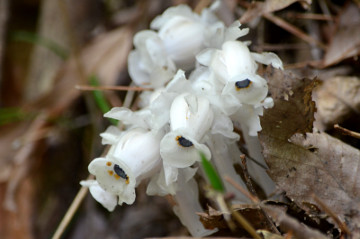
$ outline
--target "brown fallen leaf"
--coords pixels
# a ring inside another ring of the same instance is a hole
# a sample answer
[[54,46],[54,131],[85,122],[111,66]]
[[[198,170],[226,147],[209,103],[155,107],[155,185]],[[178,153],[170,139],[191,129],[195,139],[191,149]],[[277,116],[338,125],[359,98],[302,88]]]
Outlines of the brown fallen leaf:
[[341,76],[337,76],[324,81],[322,85],[317,88],[314,93],[316,100],[318,110],[316,116],[316,121],[315,126],[321,130],[325,130],[333,127],[334,124],[342,122],[347,119],[349,115],[360,112],[360,79],[357,77]]
[[282,71],[268,66],[264,76],[268,81],[270,95],[274,100],[274,107],[265,111],[264,115],[261,119],[261,124],[263,129],[259,134],[261,141],[270,140],[270,136],[274,140],[286,140],[296,133],[301,133],[312,132],[312,126],[315,119],[314,116],[314,112],[316,112],[315,102],[312,101],[312,91],[318,81],[304,78],[305,79],[298,79],[291,73],[287,71]]
[[282,185],[286,188],[287,195],[299,201],[305,201],[315,203],[310,194],[313,193],[318,197],[337,214],[343,218],[345,213],[352,209],[354,201],[360,197],[360,151],[325,133],[309,133],[305,135],[295,134],[290,140],[296,148],[295,155],[291,158],[285,159],[290,166],[287,170],[290,170],[292,166],[294,169],[292,174],[285,173],[280,177],[286,177]]
[[[248,205],[246,206],[241,206],[241,208],[234,208],[234,210],[242,215],[255,229],[260,229],[270,231],[272,231],[272,225],[269,225],[263,211],[259,207],[255,206]],[[223,213],[214,209],[210,207],[207,212],[196,213],[200,216],[200,220],[206,229],[212,229],[216,228],[221,229],[228,229],[227,224],[223,216]],[[233,221],[237,221],[234,218]]]
[[302,239],[326,239],[329,238],[317,230],[311,228],[301,223],[297,220],[291,217],[281,210],[275,207],[269,206],[264,206],[263,208],[276,222],[279,227],[284,231],[288,232],[292,232],[295,237],[295,238]]
[[[265,74],[269,81],[270,89],[275,105],[272,109],[266,110],[261,120],[263,129],[259,134],[264,156],[269,168],[269,174],[276,183],[287,195],[301,206],[304,201],[317,205],[311,196],[312,192],[329,207],[343,220],[352,212],[359,212],[354,203],[360,194],[360,151],[324,133],[305,133],[311,130],[315,108],[314,103],[311,99],[311,90],[314,85],[314,81],[292,78],[278,72],[278,74]],[[285,101],[284,94],[290,91],[294,92]]]

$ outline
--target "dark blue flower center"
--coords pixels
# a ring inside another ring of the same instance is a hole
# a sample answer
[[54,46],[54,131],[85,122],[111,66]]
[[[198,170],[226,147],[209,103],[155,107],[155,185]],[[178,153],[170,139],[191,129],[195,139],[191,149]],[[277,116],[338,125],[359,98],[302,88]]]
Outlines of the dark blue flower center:
[[117,175],[124,179],[128,179],[128,177],[124,171],[119,165],[115,164],[114,166],[114,170]]
[[177,136],[176,139],[178,142],[178,144],[184,147],[189,147],[193,146],[193,143],[189,140],[181,136]]
[[248,79],[244,79],[246,80],[236,81],[235,84],[236,90],[245,89],[243,88],[248,88],[251,84],[252,82]]

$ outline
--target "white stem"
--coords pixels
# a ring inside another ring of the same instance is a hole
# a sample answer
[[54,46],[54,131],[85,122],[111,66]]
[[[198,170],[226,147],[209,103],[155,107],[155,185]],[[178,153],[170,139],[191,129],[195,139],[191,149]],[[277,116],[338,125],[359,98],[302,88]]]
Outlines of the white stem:
[[204,212],[198,200],[198,190],[196,181],[194,179],[190,179],[186,184],[183,180],[179,180],[178,183],[183,185],[179,185],[179,191],[176,192],[175,199],[178,205],[173,207],[174,211],[181,221],[183,225],[185,225],[193,237],[204,237],[216,233],[217,229],[213,230],[209,230],[205,229],[201,222],[200,223],[199,217],[195,212]]
[[[249,198],[247,197],[228,182],[224,178],[226,175],[232,179],[236,182],[247,191],[247,187],[241,178],[236,172],[233,165],[234,161],[233,160],[233,155],[230,155],[229,149],[223,136],[219,135],[212,135],[211,140],[207,142],[212,154],[212,161],[214,163],[219,174],[222,179],[224,185],[227,192],[231,192],[235,194],[237,200],[240,200],[237,203],[243,204],[251,202]],[[236,157],[239,158],[240,156],[240,150]]]
[[[269,176],[264,168],[260,166],[252,160],[246,160],[247,168],[250,175],[255,182],[258,183],[265,193],[268,196],[275,191],[275,184]],[[254,159],[259,163],[267,167],[266,163],[262,154],[262,149],[259,140],[257,136],[249,136],[249,129],[242,123],[241,127],[248,151],[250,157]]]

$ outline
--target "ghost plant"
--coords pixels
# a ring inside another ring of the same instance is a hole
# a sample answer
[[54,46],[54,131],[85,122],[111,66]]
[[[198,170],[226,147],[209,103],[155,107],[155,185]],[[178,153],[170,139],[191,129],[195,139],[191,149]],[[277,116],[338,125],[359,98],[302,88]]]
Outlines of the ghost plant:
[[[268,91],[267,81],[257,74],[258,64],[269,64],[277,68],[282,68],[282,61],[274,53],[252,53],[248,47],[249,43],[237,40],[249,32],[237,21],[227,27],[215,14],[216,7],[221,3],[216,2],[209,8],[203,10],[201,14],[194,13],[188,6],[181,5],[167,9],[162,15],[155,18],[150,24],[151,30],[141,31],[134,36],[134,49],[128,56],[128,70],[134,83],[143,87],[152,87],[153,91],[141,93],[141,108],[135,112],[123,107],[114,107],[104,116],[119,120],[125,128],[121,129],[111,126],[102,134],[103,144],[110,144],[110,149],[104,157],[94,159],[89,166],[90,173],[96,176],[96,180],[82,181],[82,185],[90,188],[90,192],[97,201],[111,212],[117,204],[132,204],[136,197],[135,188],[142,181],[148,182],[147,193],[151,195],[173,195],[178,205],[173,209],[193,236],[206,236],[215,231],[204,229],[195,213],[202,210],[198,197],[197,183],[194,178],[201,152],[212,162],[222,176],[228,175],[246,188],[232,166],[238,160],[241,153],[236,144],[240,137],[234,130],[234,123],[242,130],[251,155],[261,161],[261,154],[256,135],[261,129],[259,117],[265,108],[273,107],[272,98],[267,97]],[[250,174],[269,194],[273,189],[273,184],[263,168],[250,166]],[[236,191],[236,200],[241,203],[248,203],[248,198]],[[234,190],[225,182],[226,190]]]

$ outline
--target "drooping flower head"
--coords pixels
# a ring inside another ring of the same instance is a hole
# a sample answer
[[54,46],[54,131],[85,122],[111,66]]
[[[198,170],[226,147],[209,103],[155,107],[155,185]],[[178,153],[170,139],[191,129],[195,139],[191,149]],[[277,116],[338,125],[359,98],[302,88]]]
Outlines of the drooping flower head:
[[106,157],[94,159],[89,166],[89,172],[97,177],[96,179],[101,188],[110,193],[119,196],[118,202],[120,205],[124,202],[131,205],[135,199],[135,187],[142,179],[150,176],[158,170],[160,165],[159,142],[159,137],[151,132],[141,128],[134,128],[122,134],[119,139],[112,146]]

